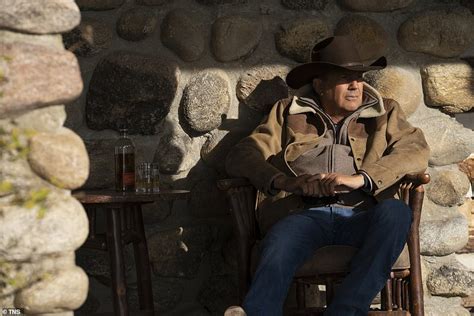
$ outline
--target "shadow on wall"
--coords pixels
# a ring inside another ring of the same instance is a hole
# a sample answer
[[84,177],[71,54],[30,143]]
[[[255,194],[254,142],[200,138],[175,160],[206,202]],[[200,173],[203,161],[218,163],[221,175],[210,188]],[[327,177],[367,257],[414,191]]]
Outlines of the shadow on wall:
[[166,119],[161,123],[159,125],[159,136],[156,145],[153,161],[159,163],[160,174],[165,175],[171,175],[178,174],[183,171],[182,167],[186,154],[185,150],[187,143],[191,140],[185,135],[180,135],[174,131],[176,128],[170,120]]
[[[474,108],[473,108],[469,111],[461,113],[457,113],[454,115],[457,121],[461,123],[465,127],[469,129],[474,130]],[[472,70],[474,67],[474,56],[470,57],[466,57],[464,60],[468,62]],[[474,93],[474,79],[472,79],[470,84],[473,95]],[[471,72],[471,78],[474,77],[474,76]]]
[[228,177],[225,168],[225,162],[227,155],[233,146],[249,134],[259,123],[263,114],[259,113],[248,113],[249,111],[254,112],[244,105],[240,105],[239,110],[240,114],[238,118],[247,117],[248,119],[243,129],[241,119],[225,119],[216,131],[209,135],[200,152],[200,158],[196,164],[191,169],[185,179],[177,181],[173,186],[182,184],[186,184],[186,187],[191,190],[191,197],[189,203],[189,210],[192,216],[199,218],[203,218],[228,216],[228,206],[225,198],[225,194],[217,188],[217,180]]

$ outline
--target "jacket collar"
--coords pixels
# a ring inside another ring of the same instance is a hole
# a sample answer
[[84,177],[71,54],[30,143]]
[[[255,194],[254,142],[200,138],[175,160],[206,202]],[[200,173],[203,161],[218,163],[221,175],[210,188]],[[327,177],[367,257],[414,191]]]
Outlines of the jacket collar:
[[[374,88],[368,84],[364,82],[363,98],[362,109],[359,116],[361,118],[371,118],[380,116],[385,114],[385,110],[382,97],[378,91]],[[312,113],[316,113],[317,110],[315,108],[322,110],[322,107],[318,104],[314,98],[308,97],[302,97],[294,96],[290,105],[289,114]]]

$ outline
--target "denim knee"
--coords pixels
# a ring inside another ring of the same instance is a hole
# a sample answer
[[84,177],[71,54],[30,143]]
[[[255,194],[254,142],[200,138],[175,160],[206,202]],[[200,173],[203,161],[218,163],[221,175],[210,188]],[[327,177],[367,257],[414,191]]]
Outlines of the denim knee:
[[275,234],[269,233],[269,236],[265,237],[263,242],[260,246],[260,262],[264,264],[269,269],[270,269],[276,273],[286,273],[292,270],[306,258],[310,250],[303,246],[298,244],[298,242],[282,234]]
[[287,276],[291,270],[293,258],[289,255],[289,251],[280,245],[274,244],[270,244],[272,245],[267,245],[262,249],[259,260],[259,267],[264,268],[267,272],[272,274],[276,278],[281,278]]
[[375,216],[377,216],[381,223],[384,223],[388,225],[393,225],[397,227],[406,227],[408,230],[411,225],[412,219],[412,212],[410,208],[407,204],[400,200],[394,199],[388,199],[383,201],[379,202],[375,208]]

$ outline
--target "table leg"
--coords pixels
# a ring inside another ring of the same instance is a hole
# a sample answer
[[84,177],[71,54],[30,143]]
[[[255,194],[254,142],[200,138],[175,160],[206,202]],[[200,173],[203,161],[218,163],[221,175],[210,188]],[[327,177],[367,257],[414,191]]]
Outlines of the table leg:
[[136,263],[137,281],[137,285],[139,297],[140,309],[149,311],[153,313],[154,309],[154,305],[151,282],[150,264],[148,251],[142,215],[142,210],[140,205],[133,208],[133,219],[136,226],[135,228],[140,237],[141,240],[133,243]]
[[89,222],[89,234],[88,239],[94,239],[96,236],[96,207],[94,206],[86,206],[85,209],[88,216]]
[[119,208],[107,208],[107,234],[106,232],[107,244],[111,267],[112,291],[115,315],[124,316],[129,316],[126,290],[126,284],[122,242],[121,233],[121,228]]

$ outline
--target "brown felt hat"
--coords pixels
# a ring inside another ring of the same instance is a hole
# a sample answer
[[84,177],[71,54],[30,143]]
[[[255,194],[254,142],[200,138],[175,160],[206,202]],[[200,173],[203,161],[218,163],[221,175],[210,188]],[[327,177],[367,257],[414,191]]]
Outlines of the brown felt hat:
[[310,62],[298,66],[292,69],[287,75],[286,82],[290,88],[297,89],[312,81],[317,76],[324,72],[334,68],[334,67],[363,72],[385,68],[387,64],[386,58],[383,56],[369,64],[364,64],[361,58],[353,40],[350,36],[334,36],[325,39],[316,44],[311,51]]

